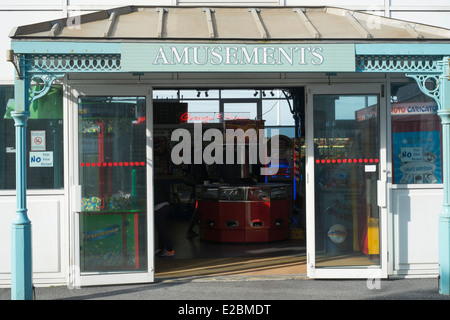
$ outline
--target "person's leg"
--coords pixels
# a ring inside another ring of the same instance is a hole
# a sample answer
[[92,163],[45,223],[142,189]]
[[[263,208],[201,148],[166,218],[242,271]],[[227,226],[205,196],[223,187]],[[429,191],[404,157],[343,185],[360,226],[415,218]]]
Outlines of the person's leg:
[[155,213],[155,219],[157,216],[158,224],[158,233],[160,236],[162,241],[162,245],[165,250],[163,255],[167,255],[167,252],[172,252],[171,256],[172,254],[173,256],[173,250],[174,250],[172,241],[171,240],[169,233],[167,231],[167,221],[170,209],[169,206],[164,206],[156,212]]
[[164,231],[164,218],[162,214],[161,215],[161,210],[156,210],[154,213],[154,217],[155,225],[157,232],[158,239],[157,240],[157,247],[156,254],[159,254],[163,252],[164,248],[164,239],[163,235]]
[[192,238],[198,235],[198,234],[193,231],[194,226],[198,223],[198,214],[197,209],[193,208],[193,213],[190,220],[187,232],[186,234],[187,238]]

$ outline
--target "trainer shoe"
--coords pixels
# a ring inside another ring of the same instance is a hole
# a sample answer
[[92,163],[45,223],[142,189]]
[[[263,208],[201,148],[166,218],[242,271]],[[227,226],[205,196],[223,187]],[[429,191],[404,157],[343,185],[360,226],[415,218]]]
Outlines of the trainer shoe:
[[174,256],[175,252],[174,254],[174,250],[169,251],[165,249],[163,250],[157,254],[160,257],[167,257]]

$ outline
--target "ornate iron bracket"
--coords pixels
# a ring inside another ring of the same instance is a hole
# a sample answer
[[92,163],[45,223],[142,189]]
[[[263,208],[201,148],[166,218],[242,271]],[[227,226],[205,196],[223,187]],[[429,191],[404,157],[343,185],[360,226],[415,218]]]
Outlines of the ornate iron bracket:
[[7,53],[7,60],[13,63],[16,68],[17,75],[18,79],[26,81],[25,90],[28,95],[26,99],[30,105],[34,101],[44,96],[48,93],[56,79],[64,77],[65,73],[62,72],[58,73],[53,73],[45,70],[41,70],[37,72],[32,70],[31,59],[25,55],[20,55],[14,54],[14,51],[10,50]]
[[[53,83],[56,79],[64,77],[65,73],[60,73],[56,74],[35,74],[31,75],[30,79],[30,93],[29,100],[30,104],[34,101],[46,95],[50,89]],[[32,86],[31,83],[34,81],[39,84],[36,86]],[[43,87],[39,89],[35,89],[40,86],[42,86]]]
[[440,74],[406,74],[407,77],[413,78],[417,82],[420,89],[423,93],[435,100],[438,106],[439,110],[441,109],[441,87]]
[[436,62],[436,66],[437,68],[436,72],[409,73],[404,74],[408,77],[413,78],[417,82],[420,89],[423,93],[432,98],[436,101],[439,110],[443,109],[442,108],[442,81],[445,81],[446,77],[445,70],[446,70],[446,66],[449,62],[448,57]]

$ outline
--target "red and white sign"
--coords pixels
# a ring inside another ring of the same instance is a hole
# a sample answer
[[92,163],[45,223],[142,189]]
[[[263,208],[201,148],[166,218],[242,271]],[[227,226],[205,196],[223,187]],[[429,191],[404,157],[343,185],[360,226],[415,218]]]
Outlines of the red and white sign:
[[31,131],[31,151],[46,151],[46,134],[45,130],[41,130],[43,131]]
[[434,102],[412,102],[408,103],[391,103],[391,116],[402,115],[416,115],[433,114],[437,114],[438,108],[437,104]]

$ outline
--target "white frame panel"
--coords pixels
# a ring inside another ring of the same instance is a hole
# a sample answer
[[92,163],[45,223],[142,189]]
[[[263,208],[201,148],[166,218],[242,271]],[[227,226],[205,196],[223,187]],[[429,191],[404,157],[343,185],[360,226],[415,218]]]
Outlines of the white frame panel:
[[[154,250],[153,194],[153,116],[152,89],[148,86],[124,85],[104,84],[106,85],[75,85],[69,86],[70,95],[69,107],[71,132],[69,161],[70,173],[69,192],[71,200],[70,208],[71,226],[70,231],[71,255],[71,259],[74,263],[70,266],[69,281],[69,286],[76,287],[94,285],[121,284],[132,283],[145,283],[154,282]],[[79,236],[79,217],[78,208],[80,201],[79,187],[77,184],[79,180],[78,165],[78,96],[142,96],[146,98],[146,137],[147,145],[146,149],[147,157],[147,241],[147,272],[125,272],[109,273],[107,274],[98,272],[80,273]]]
[[254,99],[254,100],[250,98],[246,99],[239,99],[221,98],[220,100],[219,111],[222,115],[223,117],[225,114],[225,110],[224,112],[225,104],[255,104],[256,106],[256,115],[257,119],[261,119],[262,113],[262,103],[260,99]]
[[[357,84],[353,83],[349,84],[340,83],[338,84],[325,84],[311,85],[307,86],[306,127],[306,194],[307,253],[307,275],[311,278],[325,278],[354,279],[358,278],[369,279],[376,279],[387,278],[388,274],[388,257],[388,245],[388,215],[387,178],[389,173],[387,170],[387,128],[386,83],[373,83]],[[340,268],[325,267],[315,268],[315,208],[314,201],[308,201],[308,199],[315,199],[314,180],[314,145],[313,140],[314,136],[313,125],[313,96],[316,94],[376,94],[379,96],[380,110],[380,152],[378,194],[386,191],[384,204],[379,203],[380,215],[380,266],[345,267]]]

